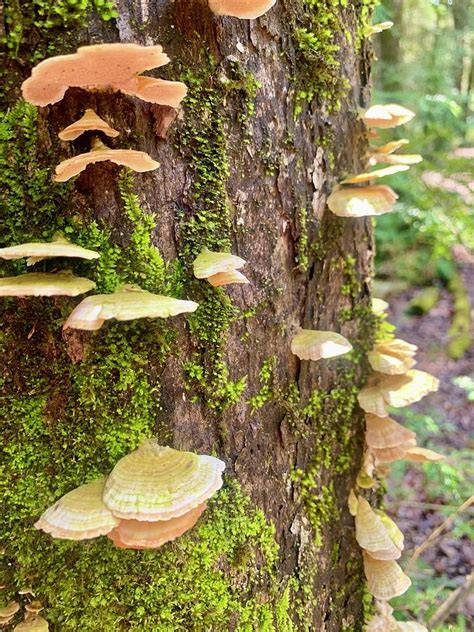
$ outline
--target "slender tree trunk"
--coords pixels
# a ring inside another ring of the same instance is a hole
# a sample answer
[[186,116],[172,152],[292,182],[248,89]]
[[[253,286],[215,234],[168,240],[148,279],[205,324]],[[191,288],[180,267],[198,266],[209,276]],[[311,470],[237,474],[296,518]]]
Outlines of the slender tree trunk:
[[[52,25],[28,3],[6,5],[9,37],[4,79],[5,101],[12,109],[2,115],[2,245],[47,238],[60,229],[76,242],[99,249],[102,256],[96,263],[73,263],[74,272],[96,280],[96,292],[108,292],[124,283],[199,302],[196,314],[162,321],[107,323],[98,333],[62,332],[61,326],[77,299],[1,299],[5,509],[1,518],[7,558],[5,582],[9,596],[24,604],[33,597],[17,592],[28,588],[43,604],[53,631],[270,630],[362,630],[364,578],[346,500],[361,461],[364,422],[355,402],[373,329],[368,287],[372,262],[371,221],[337,219],[324,205],[337,178],[362,168],[366,142],[356,107],[368,105],[368,50],[360,38],[362,3],[279,1],[267,15],[253,22],[214,17],[199,0],[117,0],[118,19],[105,22],[95,16],[80,24],[80,17],[49,13]],[[118,459],[151,434],[175,448],[217,455],[226,462],[227,482],[192,533],[155,551],[119,551],[106,538],[76,543],[55,540],[31,527],[43,510],[70,488],[108,472]],[[58,104],[38,110],[17,100],[20,81],[28,76],[34,57],[69,52],[78,45],[106,41],[161,43],[173,61],[158,76],[186,81],[190,91],[179,113],[114,93],[93,93],[74,89]],[[88,136],[66,145],[57,139],[58,131],[79,117],[89,106],[123,133],[112,145],[145,150],[162,164],[155,172],[132,175],[107,162],[90,166],[73,184],[53,184],[52,169],[61,159],[89,149]],[[356,348],[351,357],[315,363],[301,362],[290,353],[290,340],[298,326],[342,332]],[[248,261],[244,271],[252,283],[216,289],[192,277],[192,259],[204,248],[230,250]],[[301,36],[329,20],[326,49],[307,50]],[[22,263],[3,262],[4,276],[26,271]],[[39,270],[56,270],[68,262],[47,261],[38,265]],[[15,23],[24,25],[20,40],[13,37]]]
[[384,0],[384,7],[390,16],[390,20],[394,22],[394,27],[385,31],[380,34],[380,58],[383,63],[383,71],[380,75],[380,82],[385,91],[394,91],[399,90],[403,82],[403,77],[400,71],[400,67],[402,59],[401,36],[403,26],[404,0]]

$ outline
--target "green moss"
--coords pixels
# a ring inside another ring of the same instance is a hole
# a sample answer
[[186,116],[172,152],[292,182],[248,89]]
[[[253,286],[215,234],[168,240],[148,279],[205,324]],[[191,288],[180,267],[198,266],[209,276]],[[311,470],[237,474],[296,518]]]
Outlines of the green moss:
[[[31,62],[36,61],[43,55],[44,51],[35,47],[32,49],[26,45],[33,32],[41,38],[46,38],[52,41],[57,33],[79,28],[84,25],[91,12],[96,12],[101,20],[108,21],[119,16],[115,8],[115,3],[111,0],[11,0],[5,6],[5,34],[0,43],[5,45],[11,57],[19,59],[21,50],[23,60],[27,57]],[[54,44],[48,47],[48,52],[53,52]]]
[[296,73],[295,78],[297,93],[297,102],[296,113],[300,113],[303,102],[310,102],[316,98],[320,104],[324,103],[330,111],[337,109],[341,98],[347,91],[349,83],[340,73],[341,65],[340,56],[341,42],[347,38],[347,31],[342,24],[341,10],[347,6],[347,0],[300,0],[299,7],[295,20],[293,33],[297,51]]
[[356,34],[356,46],[358,51],[359,51],[365,38],[369,36],[371,32],[371,25],[374,9],[380,4],[380,0],[361,0],[360,7],[358,11],[358,20]]
[[274,371],[276,364],[276,356],[272,356],[264,361],[259,372],[259,380],[261,387],[257,393],[250,398],[248,402],[251,408],[251,411],[254,412],[258,410],[275,397],[275,395],[271,385]]
[[261,83],[254,77],[253,73],[245,71],[238,60],[230,60],[230,78],[225,78],[221,81],[228,93],[236,93],[241,96],[240,107],[238,108],[238,119],[243,129],[244,135],[243,139],[245,144],[249,144],[251,140],[251,131],[249,127],[249,122],[255,112],[255,99],[259,89],[261,88]]
[[469,294],[459,273],[454,272],[448,283],[448,288],[452,295],[454,303],[453,315],[451,325],[448,332],[450,339],[447,349],[449,356],[456,360],[462,358],[466,352],[470,349],[472,342],[471,304]]
[[306,272],[308,270],[309,260],[309,255],[308,220],[308,209],[305,207],[301,207],[297,214],[298,231],[297,250],[297,259],[298,267],[302,272]]

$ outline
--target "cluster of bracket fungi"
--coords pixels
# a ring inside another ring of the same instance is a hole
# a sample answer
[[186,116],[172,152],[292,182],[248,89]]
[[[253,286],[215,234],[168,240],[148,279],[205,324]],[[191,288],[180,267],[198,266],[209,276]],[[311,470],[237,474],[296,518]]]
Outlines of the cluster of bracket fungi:
[[[157,548],[192,529],[205,509],[207,500],[221,487],[225,464],[217,458],[163,447],[150,438],[116,464],[108,476],[85,484],[65,494],[42,514],[35,527],[61,539],[82,540],[105,535],[119,548]],[[37,65],[22,86],[24,100],[41,107],[61,101],[70,86],[91,90],[114,90],[145,101],[177,108],[188,90],[183,83],[150,77],[140,74],[170,62],[162,47],[131,44],[102,44],[79,48],[75,54],[50,58]],[[381,326],[379,338],[368,357],[373,372],[358,397],[361,408],[366,412],[366,455],[356,483],[361,490],[376,486],[375,473],[383,473],[388,463],[401,458],[417,461],[433,461],[443,457],[416,446],[415,434],[390,418],[388,407],[406,406],[438,387],[437,379],[413,368],[416,346],[394,338],[391,329]],[[376,599],[379,612],[367,625],[368,631],[425,630],[420,624],[395,622],[388,600],[403,593],[411,583],[396,562],[403,549],[403,536],[396,525],[384,512],[372,508],[362,494],[352,490],[348,501],[350,513],[355,516],[356,538],[362,549],[369,591]],[[398,195],[388,186],[366,183],[403,170],[420,161],[422,156],[393,153],[409,141],[401,140],[370,148],[369,165],[384,163],[390,166],[348,177],[334,187],[327,201],[330,211],[341,217],[377,216],[392,210]],[[75,307],[63,327],[95,331],[110,319],[165,318],[198,309],[197,302],[156,295],[134,286],[125,286],[109,294],[89,296]],[[29,273],[0,280],[0,296],[77,296],[95,288],[95,282],[64,271],[53,273]],[[65,182],[96,162],[109,161],[141,173],[159,168],[159,164],[145,152],[128,149],[112,149],[95,136],[90,151],[64,160],[56,167],[54,181]],[[55,257],[95,260],[100,254],[72,243],[61,235],[55,235],[52,241],[27,243],[0,249],[1,259],[27,258],[27,266]],[[298,329],[291,341],[291,351],[303,361],[340,356],[351,351],[351,343],[338,332]],[[213,287],[250,282],[239,270],[247,263],[233,254],[203,250],[193,263],[194,277],[207,280]],[[369,129],[369,137],[378,137],[372,128],[391,128],[411,120],[413,113],[396,104],[372,106],[360,116]],[[248,19],[259,17],[273,6],[277,0],[207,0],[213,13]],[[60,140],[72,142],[83,133],[93,131],[114,139],[120,134],[90,108],[82,116],[59,133]],[[28,605],[25,620],[14,628],[18,632],[46,632],[49,624],[39,615],[41,604],[35,601]],[[8,623],[20,608],[14,601],[0,611],[0,624]],[[383,324],[388,305],[379,299],[373,299],[373,308]],[[391,22],[371,26],[369,36],[391,26]]]

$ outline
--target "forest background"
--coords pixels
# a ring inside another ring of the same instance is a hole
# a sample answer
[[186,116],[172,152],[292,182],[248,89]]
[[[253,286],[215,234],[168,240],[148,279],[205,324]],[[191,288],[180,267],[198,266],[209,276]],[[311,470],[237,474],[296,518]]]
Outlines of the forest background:
[[[409,153],[421,153],[425,159],[400,177],[392,176],[391,183],[400,195],[398,213],[388,214],[377,220],[376,233],[377,249],[375,294],[390,301],[390,319],[397,327],[401,337],[420,346],[419,367],[442,379],[442,390],[427,404],[418,404],[400,419],[418,433],[420,441],[447,454],[447,462],[439,467],[425,465],[423,470],[401,462],[393,469],[387,506],[409,540],[407,558],[412,558],[413,587],[398,600],[397,609],[427,621],[455,589],[464,584],[474,558],[472,513],[473,449],[474,353],[472,347],[472,306],[474,298],[474,115],[474,3],[470,0],[384,0],[377,10],[374,22],[392,20],[394,27],[378,36],[375,44],[378,61],[375,65],[375,92],[373,102],[399,103],[417,113],[416,119],[395,136],[409,138]],[[473,629],[474,597],[471,593],[458,605],[438,629],[459,632]],[[434,539],[429,536],[440,526],[440,532]],[[464,502],[464,510],[455,513]]]

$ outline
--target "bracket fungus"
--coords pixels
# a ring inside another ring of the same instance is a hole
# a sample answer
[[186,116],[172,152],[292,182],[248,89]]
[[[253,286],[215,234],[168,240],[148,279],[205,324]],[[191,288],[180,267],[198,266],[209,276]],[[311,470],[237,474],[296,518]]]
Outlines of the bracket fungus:
[[382,417],[387,417],[389,413],[387,408],[391,406],[397,408],[406,406],[418,401],[429,393],[438,390],[440,380],[425,372],[413,369],[402,375],[388,375],[377,373],[372,374],[365,385],[358,394],[358,403],[364,411]]
[[193,269],[195,277],[199,279],[207,279],[210,284],[216,287],[233,283],[237,283],[244,284],[249,283],[248,279],[241,273],[237,270],[246,264],[246,261],[238,256],[223,252],[214,252],[204,249],[196,258],[193,263]]
[[422,155],[416,154],[405,154],[383,153],[371,153],[369,161],[371,165],[375,165],[380,163],[384,163],[395,166],[402,165],[407,166],[420,163],[423,159]]
[[87,278],[77,277],[62,271],[61,273],[29,273],[13,277],[0,278],[0,296],[22,297],[29,296],[34,296],[38,297],[43,296],[70,296],[74,297],[87,292],[94,288],[96,284]]
[[79,119],[58,133],[59,138],[64,141],[72,141],[76,139],[86,131],[99,131],[112,138],[119,136],[120,132],[111,127],[109,124],[96,114],[94,110],[90,109],[86,109],[84,115]]
[[373,297],[371,300],[372,310],[375,315],[380,316],[384,315],[384,313],[388,310],[389,306],[388,302],[384,300],[379,298]]
[[97,162],[110,161],[118,165],[127,167],[139,173],[150,171],[157,169],[160,165],[157,161],[153,160],[146,152],[128,149],[113,149],[108,147],[97,138],[94,138],[90,152],[77,155],[63,161],[56,167],[54,179],[57,182],[65,182],[82,172],[89,164],[93,164]]
[[63,329],[71,328],[92,331],[100,329],[106,320],[115,319],[121,321],[127,321],[142,318],[166,318],[188,312],[193,312],[198,308],[198,304],[192,301],[175,299],[175,298],[154,294],[136,287],[126,286],[110,294],[95,295],[85,298],[71,313],[64,325]]
[[348,340],[340,334],[330,331],[324,331],[300,329],[296,335],[292,338],[291,345],[291,352],[302,360],[317,360],[335,357],[346,354],[352,350],[352,346]]
[[409,122],[415,115],[415,113],[397,104],[388,104],[384,105],[375,105],[368,108],[361,116],[362,121],[369,127],[384,128],[392,128]]
[[154,522],[180,517],[201,505],[223,485],[222,474],[226,464],[211,456],[176,450],[158,445],[155,440],[147,440],[142,443],[138,449],[119,460],[107,479],[103,497],[106,505],[114,515],[123,519]]
[[38,615],[32,616],[27,616],[24,621],[19,624],[14,628],[13,632],[48,632],[49,628],[48,622],[42,617]]
[[368,354],[368,360],[371,367],[378,372],[391,375],[400,374],[404,374],[416,364],[415,355],[418,348],[417,346],[400,339],[392,339],[378,342]]
[[436,452],[435,451],[417,446],[409,448],[406,452],[404,459],[415,462],[434,462],[444,460],[445,456]]
[[96,481],[83,485],[69,492],[48,508],[34,525],[36,529],[42,530],[56,538],[74,540],[80,540],[94,538],[108,533],[119,524],[119,519],[113,515],[103,502],[104,478]]
[[89,90],[102,90],[113,89],[149,102],[176,108],[187,93],[186,85],[180,82],[167,81],[138,74],[165,65],[170,61],[160,45],[146,46],[129,43],[108,43],[81,47],[73,54],[57,56],[42,61],[34,68],[31,75],[22,85],[22,93],[25,100],[35,105],[42,106],[56,103],[63,98],[68,88],[77,87]]
[[97,259],[101,256],[98,252],[75,245],[65,238],[59,235],[55,235],[52,242],[30,242],[0,249],[0,258],[7,260],[13,260],[27,257],[27,267],[43,260],[57,257],[78,258],[89,260]]
[[392,21],[383,21],[385,22],[376,23],[372,25],[368,26],[366,32],[368,37],[372,36],[372,35],[381,33],[382,32],[391,28],[394,24]]
[[399,172],[405,171],[409,169],[409,165],[405,164],[395,165],[380,169],[370,172],[366,172],[352,176],[348,177],[341,181],[341,184],[360,184],[371,181],[371,180],[389,176]]
[[360,547],[369,552],[372,558],[380,560],[391,560],[398,559],[401,555],[404,545],[404,539],[403,535],[395,523],[387,516],[381,512],[374,511],[366,499],[361,496],[358,499],[357,512],[355,517],[356,539]]
[[254,19],[259,17],[266,13],[271,8],[275,5],[276,0],[208,0],[211,11],[217,15],[223,15],[235,17],[242,19]]
[[128,520],[121,520],[118,526],[106,535],[108,536],[118,548],[141,549],[154,548],[158,548],[166,543],[174,540],[192,528],[196,523],[206,508],[206,503],[202,503],[181,516],[167,520],[150,521]]
[[375,146],[371,145],[370,147],[372,154],[383,154],[388,155],[386,154],[391,154],[396,151],[403,146],[409,144],[409,139],[400,139],[398,140],[390,141],[383,145],[379,146]]
[[17,601],[12,601],[5,606],[0,609],[0,626],[8,625],[13,618],[20,609],[20,605]]
[[371,185],[362,187],[344,187],[336,186],[332,191],[327,200],[328,207],[335,215],[343,217],[353,217],[376,216],[392,211],[398,196],[389,186],[383,185]]
[[366,442],[370,450],[378,462],[389,462],[403,458],[408,450],[416,446],[416,433],[408,429],[389,417],[381,417],[371,414],[366,414]]
[[377,599],[385,601],[389,600],[402,594],[411,586],[411,580],[394,560],[377,560],[371,557],[367,552],[363,551],[364,569],[368,584],[368,591]]

